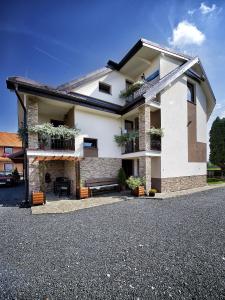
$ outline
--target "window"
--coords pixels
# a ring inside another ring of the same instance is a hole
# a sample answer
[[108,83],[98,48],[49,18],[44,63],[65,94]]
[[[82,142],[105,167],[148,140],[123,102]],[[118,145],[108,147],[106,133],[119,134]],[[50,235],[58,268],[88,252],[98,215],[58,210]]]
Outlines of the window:
[[132,81],[128,80],[126,80],[125,82],[126,88],[126,92],[129,88],[133,83]]
[[111,94],[111,85],[101,82],[99,82],[99,91],[104,93]]
[[5,147],[4,149],[4,153],[7,154],[12,154],[13,152],[13,148],[11,147]]
[[85,157],[98,157],[98,156],[97,139],[89,138],[84,138],[84,142],[83,144],[84,152],[83,150],[84,156]]
[[11,172],[13,169],[13,164],[9,163],[5,163],[4,166],[4,170],[7,172]]
[[195,92],[194,85],[189,82],[187,82],[187,100],[193,103],[195,103]]
[[88,138],[84,138],[84,148],[88,149],[91,148],[97,148],[97,139]]

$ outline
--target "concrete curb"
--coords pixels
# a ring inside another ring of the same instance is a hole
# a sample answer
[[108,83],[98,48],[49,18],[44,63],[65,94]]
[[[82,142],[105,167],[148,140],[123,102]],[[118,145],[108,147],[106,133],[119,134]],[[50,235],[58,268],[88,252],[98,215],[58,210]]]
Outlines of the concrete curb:
[[212,185],[214,186],[208,185],[203,187],[185,190],[177,191],[178,192],[160,193],[156,193],[155,197],[145,196],[140,197],[128,196],[123,196],[122,198],[126,201],[136,199],[146,199],[157,200],[161,200],[178,197],[189,195],[215,189],[221,188],[225,188],[225,182],[224,184]]

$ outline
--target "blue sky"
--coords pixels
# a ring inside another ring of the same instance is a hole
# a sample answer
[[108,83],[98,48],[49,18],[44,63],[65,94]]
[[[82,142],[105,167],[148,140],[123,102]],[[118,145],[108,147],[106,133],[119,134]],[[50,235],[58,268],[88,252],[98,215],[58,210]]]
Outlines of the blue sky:
[[0,131],[17,131],[16,99],[15,94],[6,89],[5,81],[7,77],[17,75],[24,76],[51,85],[57,85],[104,66],[109,59],[119,60],[134,43],[141,37],[195,55],[199,55],[202,61],[217,99],[217,105],[211,120],[217,115],[225,117],[225,1],[177,1],[173,0],[167,1],[134,1],[130,0],[98,1],[66,1],[56,1],[52,0],[38,1],[9,0],[0,2],[0,103]]

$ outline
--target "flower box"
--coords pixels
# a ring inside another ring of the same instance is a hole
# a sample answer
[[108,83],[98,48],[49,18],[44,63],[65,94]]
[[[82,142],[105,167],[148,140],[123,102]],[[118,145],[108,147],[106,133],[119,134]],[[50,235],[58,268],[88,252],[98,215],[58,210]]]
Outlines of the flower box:
[[140,187],[136,187],[133,191],[133,194],[137,197],[146,195],[145,194],[145,190],[144,186],[138,186]]
[[89,188],[87,187],[80,187],[79,192],[79,197],[80,199],[84,199],[89,197]]
[[32,205],[41,205],[45,204],[46,200],[45,198],[45,194],[42,192],[33,192],[32,195]]

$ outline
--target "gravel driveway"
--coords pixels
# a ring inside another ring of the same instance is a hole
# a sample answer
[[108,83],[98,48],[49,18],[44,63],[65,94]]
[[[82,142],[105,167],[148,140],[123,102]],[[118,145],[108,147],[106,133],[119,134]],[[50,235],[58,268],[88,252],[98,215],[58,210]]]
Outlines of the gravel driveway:
[[88,209],[61,215],[31,215],[30,209],[22,209],[15,207],[0,207],[1,236],[0,241],[0,299],[7,299],[225,299],[225,188],[219,189],[162,201],[136,199]]

